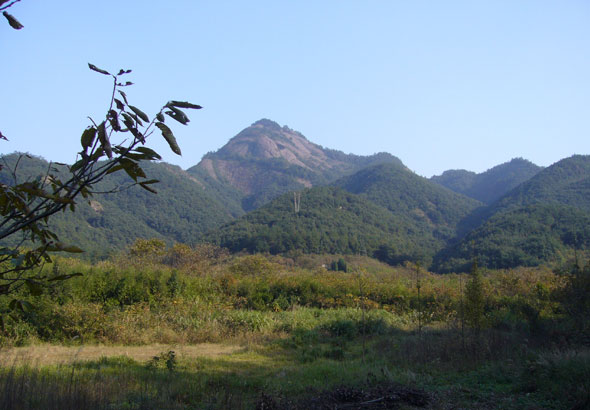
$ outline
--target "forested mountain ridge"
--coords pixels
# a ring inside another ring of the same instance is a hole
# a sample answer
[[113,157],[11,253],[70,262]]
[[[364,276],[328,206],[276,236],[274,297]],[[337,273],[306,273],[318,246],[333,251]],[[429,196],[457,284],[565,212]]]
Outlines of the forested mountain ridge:
[[[50,218],[50,226],[60,237],[62,241],[75,244],[85,250],[85,256],[92,258],[100,258],[122,249],[137,238],[159,238],[169,242],[195,243],[201,234],[232,219],[231,215],[223,206],[205,192],[198,181],[179,167],[165,163],[143,163],[142,167],[150,179],[156,179],[160,182],[151,186],[159,193],[155,194],[146,191],[138,186],[133,186],[115,193],[97,194],[86,200],[78,198],[75,212],[60,212]],[[45,175],[50,163],[39,157],[30,156],[21,158],[18,168],[19,183]],[[127,187],[132,181],[122,172],[109,175],[100,183],[95,186],[93,190],[103,192]],[[0,173],[0,183],[13,184],[13,179],[9,171],[13,167],[20,154],[2,155],[2,162],[5,166]],[[67,178],[68,172],[64,166],[54,166],[62,178]]]
[[510,161],[496,166],[484,172],[478,174],[474,172],[465,170],[449,170],[438,176],[434,176],[429,179],[434,182],[457,192],[478,200],[489,205],[522,183],[531,178],[543,169],[529,161],[522,158],[515,158]]
[[[205,240],[239,251],[282,253],[290,251],[367,254],[393,264],[417,260],[439,272],[466,270],[475,256],[483,266],[503,268],[552,262],[575,250],[590,247],[590,157],[578,155],[562,160],[542,170],[526,160],[516,159],[480,174],[452,170],[430,180],[413,173],[396,157],[384,153],[363,157],[324,148],[309,141],[299,133],[268,120],[260,120],[237,135],[217,152],[207,154],[200,163],[186,171],[166,163],[147,163],[143,165],[148,177],[160,180],[154,187],[159,193],[154,195],[136,186],[116,193],[95,195],[88,201],[81,199],[75,213],[61,213],[51,218],[51,224],[64,241],[82,246],[90,258],[100,258],[123,248],[137,238],[155,238],[192,244]],[[49,164],[40,157],[23,158],[19,166],[19,182],[45,174]],[[131,182],[125,174],[115,173],[95,187],[95,191],[107,191],[127,185]],[[478,190],[490,192],[481,198],[488,201],[520,179],[527,179],[488,205],[446,187],[476,196]],[[0,183],[12,184],[9,170],[19,155],[1,156],[7,166],[0,174]],[[301,209],[296,213],[293,201],[293,192],[301,193]],[[55,166],[65,172],[65,166]]]
[[333,184],[352,193],[361,195],[373,202],[387,209],[395,215],[402,215],[413,220],[425,230],[430,231],[434,237],[445,240],[455,236],[457,224],[471,212],[483,204],[478,201],[467,197],[440,186],[414,173],[401,164],[381,164],[365,168],[352,175],[340,179]]
[[436,241],[409,218],[397,215],[361,196],[350,193],[336,187],[326,186],[304,189],[300,194],[300,205],[298,213],[295,209],[293,193],[284,194],[265,205],[207,234],[204,239],[235,251],[282,253],[290,251],[301,251],[305,253],[340,253],[373,255],[383,246],[392,251],[400,261],[416,259],[413,254],[430,251],[436,248]]
[[195,166],[187,170],[205,183],[210,191],[232,205],[232,209],[252,210],[287,192],[319,185],[325,185],[343,176],[351,174],[367,166],[380,163],[389,163],[402,164],[399,159],[390,154],[382,153],[369,156],[358,156],[324,148],[307,140],[302,134],[287,127],[283,127],[270,120],[264,119],[256,122],[239,133],[216,152],[209,153]]
[[501,198],[492,208],[495,209],[537,203],[551,202],[569,205],[590,211],[590,155],[575,155],[559,161],[540,172],[534,177],[514,189]]
[[411,172],[401,162],[370,166],[337,181],[331,186],[306,189],[301,192],[301,209],[296,213],[294,194],[286,194],[207,235],[205,240],[210,240],[233,251],[265,252],[280,253],[297,250],[310,253],[365,253],[391,263],[400,263],[406,261],[430,261],[433,255],[446,245],[446,241],[454,236],[457,223],[482,203],[451,191]]
[[466,234],[459,242],[440,252],[434,259],[433,268],[439,271],[453,271],[466,269],[472,257],[477,257],[481,265],[493,268],[506,268],[523,265],[530,266],[557,260],[565,256],[574,249],[588,249],[590,245],[590,156],[575,155],[557,162],[512,190],[489,207],[477,211],[466,220],[469,228]]

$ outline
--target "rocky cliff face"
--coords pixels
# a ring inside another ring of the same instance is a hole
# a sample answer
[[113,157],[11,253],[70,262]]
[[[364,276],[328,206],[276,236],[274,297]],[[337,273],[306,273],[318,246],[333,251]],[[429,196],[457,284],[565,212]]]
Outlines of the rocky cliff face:
[[286,126],[282,127],[270,120],[260,120],[238,134],[216,153],[219,158],[252,159],[260,160],[275,159],[282,159],[291,164],[310,169],[320,169],[332,166],[322,147],[309,141],[300,133],[292,130]]
[[200,163],[187,171],[199,176],[221,191],[224,187],[239,192],[243,210],[253,209],[286,192],[331,182],[338,178],[352,173],[366,166],[378,163],[400,162],[397,158],[384,153],[366,157],[346,154],[338,151],[326,149],[311,142],[298,132],[269,120],[265,119],[256,122],[236,135],[224,146],[216,152],[207,154]]

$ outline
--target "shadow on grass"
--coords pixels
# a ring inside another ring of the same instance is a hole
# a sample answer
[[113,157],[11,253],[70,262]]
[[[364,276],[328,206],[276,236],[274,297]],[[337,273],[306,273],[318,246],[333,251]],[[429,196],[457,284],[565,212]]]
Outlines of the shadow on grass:
[[146,364],[124,357],[112,357],[65,366],[0,368],[0,406],[7,409],[201,409],[306,408],[369,408],[367,403],[384,408],[395,405],[443,407],[447,405],[471,408],[527,408],[569,408],[590,403],[590,353],[586,350],[546,350],[523,331],[490,329],[477,334],[454,328],[426,329],[420,333],[405,330],[388,322],[385,317],[336,317],[312,327],[289,328],[286,337],[230,355],[214,358],[178,359],[172,352],[163,352]]

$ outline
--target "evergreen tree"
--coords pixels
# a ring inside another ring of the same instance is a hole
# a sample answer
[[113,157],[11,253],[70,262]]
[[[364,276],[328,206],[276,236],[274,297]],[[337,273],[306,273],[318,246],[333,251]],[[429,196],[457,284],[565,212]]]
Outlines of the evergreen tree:
[[477,260],[474,260],[470,274],[470,278],[465,289],[465,303],[464,310],[465,320],[466,324],[474,330],[478,336],[484,324],[485,314],[485,299],[483,282],[481,274],[478,268]]

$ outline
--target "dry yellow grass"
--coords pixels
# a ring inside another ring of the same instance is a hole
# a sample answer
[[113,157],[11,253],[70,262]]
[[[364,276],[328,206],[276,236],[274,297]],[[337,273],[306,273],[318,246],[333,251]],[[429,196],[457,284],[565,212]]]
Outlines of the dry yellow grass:
[[217,357],[237,352],[242,349],[240,346],[208,343],[193,345],[174,345],[156,344],[140,346],[117,346],[89,345],[74,347],[51,345],[40,345],[0,349],[0,366],[9,366],[21,363],[39,365],[66,364],[78,361],[96,360],[102,357],[126,356],[138,361],[147,361],[159,354],[173,350],[179,358],[210,357]]

